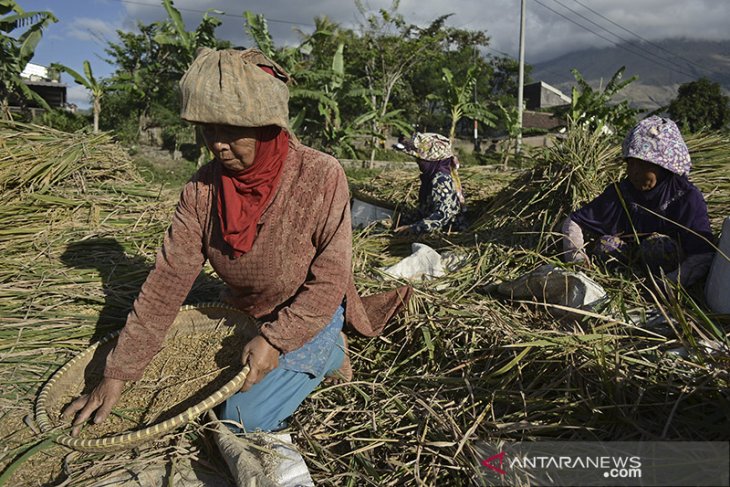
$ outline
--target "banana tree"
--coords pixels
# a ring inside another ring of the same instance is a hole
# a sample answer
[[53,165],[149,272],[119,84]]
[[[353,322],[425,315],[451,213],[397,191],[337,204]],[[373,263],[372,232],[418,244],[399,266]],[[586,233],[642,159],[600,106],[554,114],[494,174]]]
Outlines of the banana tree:
[[[220,10],[210,9],[205,12],[199,26],[193,31],[187,30],[180,11],[175,8],[172,0],[163,0],[162,3],[168,15],[166,20],[156,23],[158,29],[153,40],[160,46],[161,62],[172,67],[176,77],[181,76],[193,62],[197,51],[201,47],[213,48],[227,46],[227,42],[218,41],[215,36],[215,29],[223,23],[219,18],[208,15],[211,13],[222,14]],[[195,134],[196,144],[199,152],[198,165],[204,164],[208,157],[200,130],[196,129]]]
[[311,74],[310,68],[301,61],[311,54],[319,40],[332,35],[337,26],[325,17],[315,19],[315,31],[309,35],[299,31],[302,39],[298,46],[286,46],[277,48],[270,33],[266,19],[263,15],[245,11],[244,15],[245,21],[244,30],[254,42],[257,48],[261,50],[266,56],[275,61],[286,70],[290,77],[295,80],[302,76],[306,77]]
[[521,132],[521,124],[518,118],[517,108],[511,105],[507,109],[500,101],[496,101],[500,111],[502,122],[508,135],[506,145],[501,152],[501,156],[502,164],[505,169],[508,167],[509,160],[514,148],[516,145],[517,138]]
[[436,98],[444,102],[450,114],[450,121],[449,138],[452,146],[454,142],[456,134],[456,127],[458,123],[462,118],[466,117],[474,119],[489,127],[495,127],[496,115],[487,110],[485,106],[472,100],[472,96],[477,80],[478,70],[475,66],[471,66],[468,70],[463,80],[459,82],[448,68],[442,68],[442,78],[447,86],[447,91],[445,96]]
[[99,119],[101,108],[101,99],[105,90],[105,85],[94,77],[92,71],[89,61],[85,60],[83,63],[85,77],[80,74],[76,71],[62,64],[54,63],[51,67],[60,71],[65,72],[73,78],[75,82],[88,90],[91,94],[93,106],[93,127],[94,133],[99,133]]
[[[59,20],[52,13],[43,11],[26,12],[13,0],[0,0],[0,31],[0,118],[7,119],[13,119],[9,108],[11,96],[18,96],[26,100],[33,100],[45,109],[51,110],[46,101],[28,87],[23,81],[20,74],[32,58],[45,28]],[[16,38],[9,35],[13,30],[30,26],[26,31]]]
[[164,54],[181,75],[188,68],[194,59],[198,48],[203,47],[217,48],[219,43],[215,36],[215,30],[223,22],[216,17],[210,17],[209,13],[222,14],[219,10],[210,9],[204,13],[201,22],[194,31],[187,31],[180,11],[175,8],[172,0],[163,0],[162,4],[168,14],[168,19],[157,23],[159,29],[154,38],[155,42],[164,47]]
[[312,34],[304,35],[301,43],[297,46],[277,48],[271,36],[264,16],[246,11],[244,15],[246,22],[244,29],[262,52],[283,67],[296,82],[290,88],[290,95],[293,102],[307,105],[307,101],[313,102],[300,110],[296,117],[291,120],[290,126],[295,131],[304,126],[313,135],[309,138],[324,150],[336,156],[355,156],[354,140],[362,136],[361,128],[352,123],[343,123],[339,105],[345,97],[355,96],[345,90],[344,42],[338,43],[329,66],[316,68],[306,61],[318,45],[318,41],[333,35],[337,27],[324,17],[315,19],[315,30]]
[[339,101],[344,80],[344,44],[340,42],[333,57],[330,69],[312,72],[306,74],[307,85],[319,87],[321,89],[314,89],[301,86],[293,86],[290,91],[293,100],[304,98],[316,102],[319,118],[315,120],[307,119],[310,123],[321,126],[318,135],[323,146],[330,152],[338,156],[344,153],[354,155],[354,150],[349,142],[353,135],[348,127],[343,127],[340,111]]
[[259,49],[268,57],[275,60],[277,57],[276,49],[268,28],[268,24],[265,18],[262,14],[255,14],[250,11],[244,11],[245,24],[244,29],[249,36],[253,39]]
[[594,130],[600,125],[606,127],[606,131],[614,135],[623,135],[635,122],[635,118],[639,111],[630,107],[628,100],[617,104],[612,102],[612,98],[626,86],[636,80],[638,76],[633,76],[627,79],[622,79],[626,67],[621,67],[614,74],[604,88],[593,89],[576,68],[571,70],[578,86],[572,88],[572,100],[569,106],[557,111],[557,115],[574,121],[580,126],[587,126],[590,130]]
[[413,127],[405,117],[405,111],[402,109],[389,109],[387,106],[377,105],[377,98],[372,96],[371,90],[365,88],[362,98],[368,110],[352,123],[359,126],[367,124],[370,128],[369,134],[369,138],[372,143],[370,157],[369,167],[372,167],[376,152],[377,144],[383,147],[387,136],[393,130],[397,133],[409,135],[413,132]]

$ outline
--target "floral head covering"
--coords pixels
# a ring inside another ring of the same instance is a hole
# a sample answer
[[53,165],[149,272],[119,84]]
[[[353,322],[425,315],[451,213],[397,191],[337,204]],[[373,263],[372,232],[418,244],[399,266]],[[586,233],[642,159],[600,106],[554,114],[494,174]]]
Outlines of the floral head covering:
[[440,134],[434,133],[417,133],[409,140],[403,141],[404,149],[401,149],[406,153],[424,161],[440,161],[450,158],[454,156],[450,142],[448,138]]
[[624,158],[637,158],[657,165],[679,175],[689,174],[691,167],[691,160],[688,149],[677,126],[672,120],[655,116],[651,116],[639,122],[627,135],[622,145],[622,154]]
[[409,139],[399,139],[399,143],[393,147],[417,158],[421,176],[422,183],[419,193],[419,200],[423,199],[432,190],[432,178],[438,172],[451,175],[453,180],[458,200],[464,205],[465,200],[460,179],[458,174],[459,160],[453,152],[449,138],[437,133],[416,133]]

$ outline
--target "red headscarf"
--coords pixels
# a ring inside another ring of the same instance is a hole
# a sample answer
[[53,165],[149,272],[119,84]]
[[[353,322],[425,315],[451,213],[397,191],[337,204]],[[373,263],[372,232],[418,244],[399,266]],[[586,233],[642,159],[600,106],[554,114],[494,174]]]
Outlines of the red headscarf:
[[[274,125],[256,128],[255,154],[253,164],[242,171],[235,173],[222,169],[217,201],[217,206],[223,238],[231,247],[235,258],[251,250],[257,233],[257,223],[276,192],[281,175],[284,162],[287,156],[289,136],[287,132]],[[285,82],[270,66],[258,65],[265,72]]]
[[254,162],[251,166],[240,172],[232,173],[222,168],[217,203],[223,239],[233,248],[233,256],[237,257],[251,250],[257,233],[257,224],[261,216],[276,192],[281,176],[284,161],[288,153],[288,133],[277,126],[257,127]]

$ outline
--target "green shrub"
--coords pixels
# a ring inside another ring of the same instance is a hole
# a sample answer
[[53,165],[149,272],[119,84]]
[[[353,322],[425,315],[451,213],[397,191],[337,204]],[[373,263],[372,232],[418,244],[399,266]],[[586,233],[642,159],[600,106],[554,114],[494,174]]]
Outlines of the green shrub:
[[45,126],[65,132],[75,132],[90,126],[91,121],[89,116],[78,113],[73,113],[69,111],[60,110],[46,111],[41,115],[34,117],[32,122],[36,124]]

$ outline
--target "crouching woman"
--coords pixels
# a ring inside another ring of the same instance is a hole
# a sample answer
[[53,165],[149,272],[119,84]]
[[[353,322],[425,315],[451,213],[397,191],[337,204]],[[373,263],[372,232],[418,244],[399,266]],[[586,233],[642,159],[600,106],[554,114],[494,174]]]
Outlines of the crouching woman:
[[[587,261],[590,253],[599,261],[625,264],[637,268],[647,268],[653,274],[665,273],[668,279],[685,287],[693,284],[705,276],[711,264],[714,253],[713,240],[706,204],[700,190],[688,180],[691,164],[690,154],[678,128],[672,120],[651,116],[638,123],[627,135],[622,146],[622,154],[627,166],[627,177],[620,182],[610,184],[601,195],[570,215],[562,225],[564,257],[569,262]],[[597,238],[594,244],[587,252],[584,246],[584,232],[589,232]]]
[[453,152],[449,139],[437,133],[417,133],[409,139],[401,138],[395,148],[415,157],[420,171],[420,182],[417,211],[413,216],[405,218],[408,224],[398,226],[394,231],[400,234],[422,234],[437,231],[460,231],[466,228],[464,199],[458,174],[458,161]]
[[251,368],[242,390],[227,401],[222,409],[222,419],[239,422],[245,431],[278,429],[325,376],[340,372],[346,379],[350,374],[342,330],[345,323],[365,335],[376,335],[409,297],[409,287],[361,299],[354,286],[351,264],[352,248],[348,185],[342,168],[336,159],[300,144],[288,130],[288,74],[258,50],[202,50],[181,80],[182,119],[199,125],[214,159],[200,169],[184,187],[163,244],[104,369],[104,378],[92,392],[77,399],[66,409],[65,416],[75,416],[72,434],[77,435],[82,424],[93,415],[96,423],[104,420],[120,397],[125,381],[138,380],[149,362],[162,346],[164,337],[206,260],[226,285],[221,300],[261,320],[259,334],[240,351],[243,364]]

